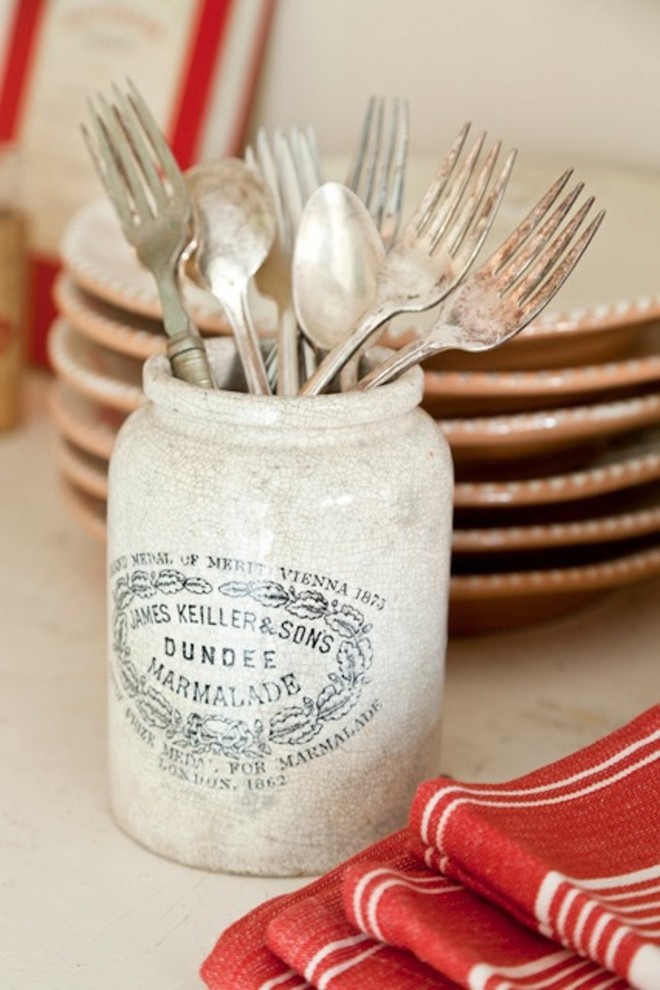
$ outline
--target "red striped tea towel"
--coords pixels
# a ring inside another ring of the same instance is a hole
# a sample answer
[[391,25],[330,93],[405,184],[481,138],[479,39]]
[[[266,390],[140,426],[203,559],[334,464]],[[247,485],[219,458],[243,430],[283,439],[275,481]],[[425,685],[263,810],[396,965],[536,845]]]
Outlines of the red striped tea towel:
[[[291,988],[312,986],[320,990],[424,990],[460,990],[455,983],[408,952],[395,948],[358,931],[346,919],[339,904],[328,904],[323,897],[309,897],[296,903],[275,917],[268,927],[268,945],[297,972],[303,974],[303,983],[291,984]],[[262,985],[261,990],[280,990],[281,984]]]
[[413,801],[409,823],[427,845],[437,849],[440,869],[544,934],[624,978],[638,990],[660,990],[660,706],[656,706],[611,735],[565,759],[509,783],[489,785],[462,784],[442,777],[421,785]]
[[[386,866],[366,863],[347,868],[344,881],[344,907],[347,918],[362,932],[390,945],[406,949],[468,990],[576,990],[625,990],[630,985],[626,981],[521,925],[509,915],[478,897],[459,884],[431,870],[394,870]],[[399,982],[382,981],[382,986],[398,990]]]
[[280,912],[310,897],[321,897],[330,911],[341,904],[342,894],[341,884],[346,866],[368,859],[387,863],[395,868],[405,866],[409,861],[408,844],[410,836],[408,830],[401,830],[370,847],[328,873],[292,894],[280,896],[265,902],[225,930],[220,936],[215,946],[201,967],[201,975],[209,990],[298,990],[309,985],[292,968],[271,951],[266,942],[266,933],[270,923]]

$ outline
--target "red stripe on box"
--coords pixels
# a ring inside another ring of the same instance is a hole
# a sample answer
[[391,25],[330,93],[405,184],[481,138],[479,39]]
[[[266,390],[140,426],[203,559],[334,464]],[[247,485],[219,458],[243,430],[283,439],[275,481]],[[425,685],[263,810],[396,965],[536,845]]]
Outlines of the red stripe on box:
[[208,106],[212,81],[220,59],[220,52],[226,33],[232,0],[202,0],[196,27],[192,35],[187,64],[182,72],[178,106],[174,108],[173,124],[170,129],[170,142],[179,165],[185,169],[194,163]]
[[21,108],[26,92],[30,64],[34,56],[36,46],[35,41],[39,28],[42,23],[46,0],[17,0],[7,42],[4,74],[0,83],[0,142],[6,142],[15,139],[21,114]]
[[239,108],[235,118],[235,127],[226,153],[236,155],[241,153],[245,135],[249,112],[253,99],[269,32],[275,9],[275,0],[265,0],[261,19],[258,26],[250,63],[246,78],[246,84],[237,102]]

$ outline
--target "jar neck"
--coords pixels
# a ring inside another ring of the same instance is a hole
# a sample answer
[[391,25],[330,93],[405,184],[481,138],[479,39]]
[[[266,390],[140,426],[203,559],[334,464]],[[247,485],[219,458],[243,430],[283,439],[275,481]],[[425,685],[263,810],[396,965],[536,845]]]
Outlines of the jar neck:
[[352,428],[368,424],[379,424],[404,416],[419,405],[423,394],[423,374],[420,368],[413,369],[395,381],[364,392],[330,393],[317,396],[253,396],[242,391],[234,341],[230,338],[206,340],[209,359],[219,388],[212,390],[194,386],[173,377],[169,361],[161,354],[148,358],[144,371],[144,391],[151,403],[169,419],[171,415],[205,421],[226,422],[262,428],[325,430],[329,428]]

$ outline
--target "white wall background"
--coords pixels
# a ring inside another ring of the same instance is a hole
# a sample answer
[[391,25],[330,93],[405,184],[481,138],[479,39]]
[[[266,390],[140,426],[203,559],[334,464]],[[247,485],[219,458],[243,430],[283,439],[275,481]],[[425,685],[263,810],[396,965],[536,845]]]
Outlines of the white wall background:
[[407,96],[411,104],[411,151],[421,154],[441,151],[465,119],[530,154],[562,156],[660,168],[660,0],[277,0],[275,17],[251,125],[282,126],[314,124],[323,154],[344,153],[354,147],[367,98],[373,94]]

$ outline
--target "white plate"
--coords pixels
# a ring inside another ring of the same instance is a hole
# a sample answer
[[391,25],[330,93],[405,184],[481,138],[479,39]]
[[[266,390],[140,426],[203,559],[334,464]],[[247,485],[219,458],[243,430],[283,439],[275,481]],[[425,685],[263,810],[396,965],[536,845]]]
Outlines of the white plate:
[[54,369],[63,380],[74,386],[83,395],[118,410],[129,412],[144,404],[145,398],[142,389],[142,362],[103,347],[76,332],[66,320],[58,318],[50,329],[48,337],[48,353]]

